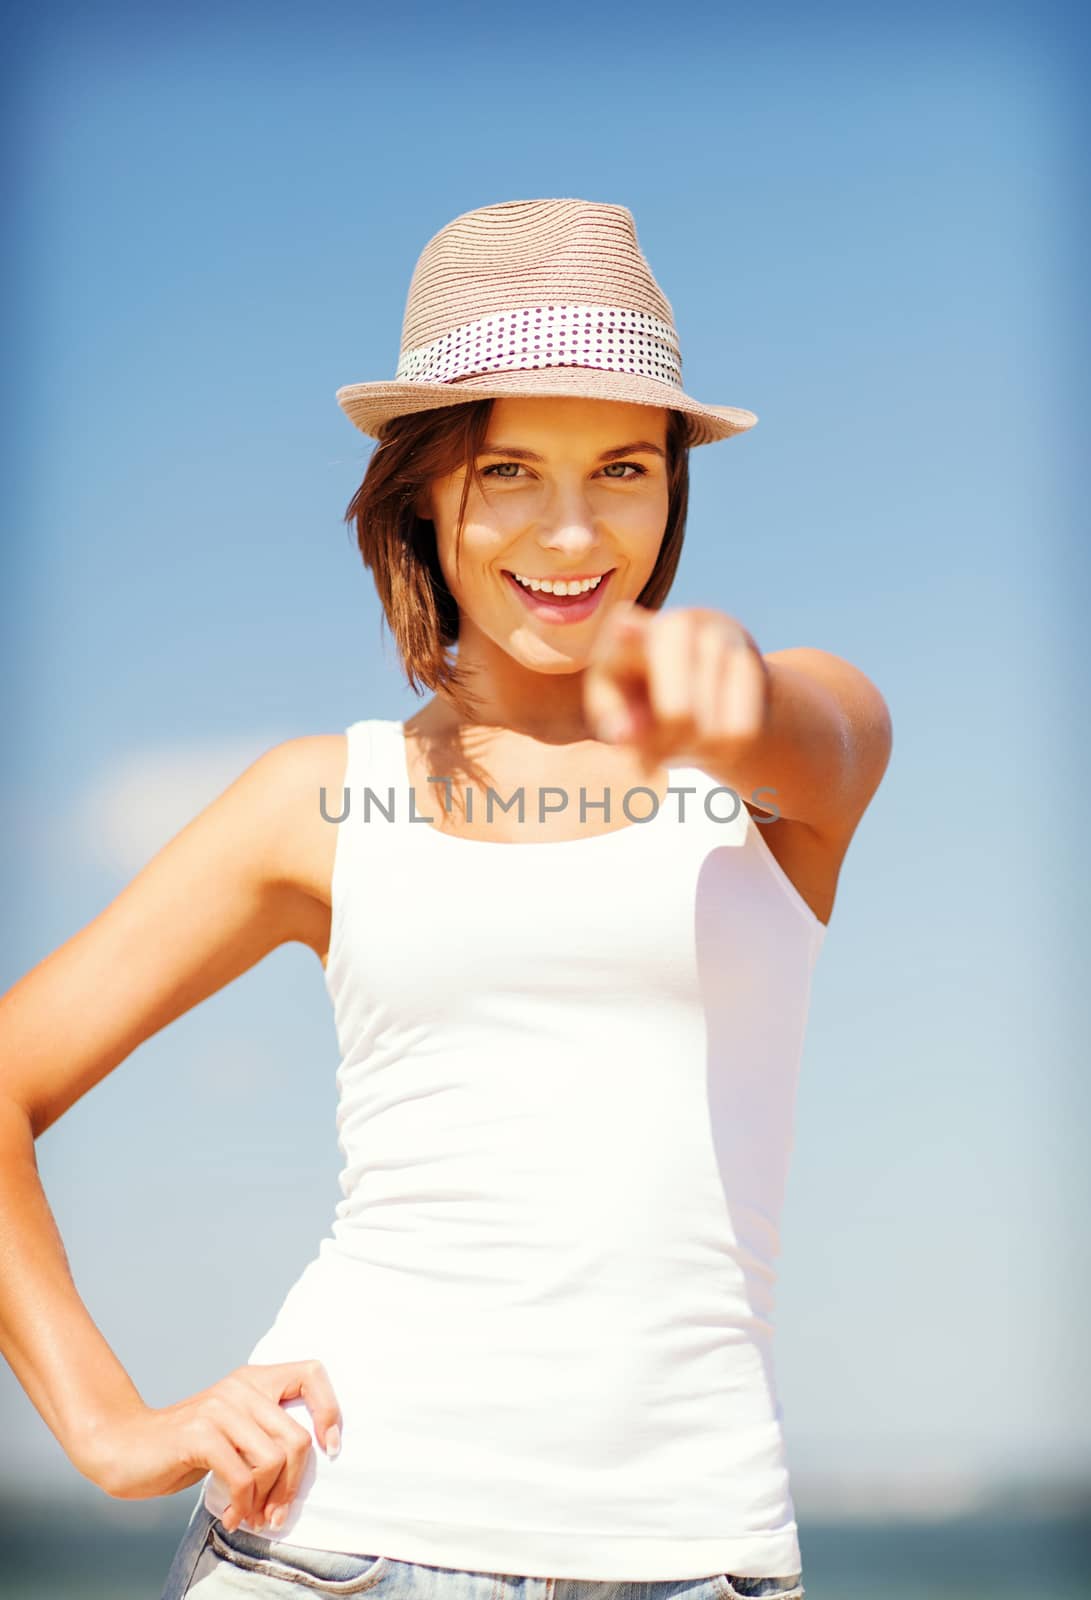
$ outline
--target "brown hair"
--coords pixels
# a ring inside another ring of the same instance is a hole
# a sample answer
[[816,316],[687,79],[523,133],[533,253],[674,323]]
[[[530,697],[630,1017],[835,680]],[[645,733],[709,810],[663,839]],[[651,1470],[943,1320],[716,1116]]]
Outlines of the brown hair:
[[[418,516],[413,505],[427,483],[464,465],[466,473],[458,514],[456,549],[460,547],[471,481],[481,482],[477,461],[486,436],[493,403],[490,398],[397,417],[385,424],[361,482],[350,502],[343,521],[355,524],[357,543],[365,565],[372,573],[387,625],[392,633],[410,686],[417,692],[442,689],[466,712],[471,699],[464,677],[448,653],[459,637],[459,613],[438,561],[434,524]],[[641,605],[658,610],[671,589],[681,554],[688,506],[689,474],[688,424],[683,413],[668,411],[667,440],[669,509],[657,563],[637,600]]]

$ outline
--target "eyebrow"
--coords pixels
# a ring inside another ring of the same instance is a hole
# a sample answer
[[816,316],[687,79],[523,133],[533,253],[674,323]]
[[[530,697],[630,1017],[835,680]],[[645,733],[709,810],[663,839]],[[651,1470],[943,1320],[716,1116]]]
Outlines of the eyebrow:
[[[658,445],[649,441],[637,441],[633,443],[604,450],[597,459],[601,462],[636,453],[652,453],[666,460],[666,452]],[[490,445],[484,447],[478,454],[483,455],[502,455],[509,458],[541,463],[545,458],[535,452],[518,447],[503,445]]]

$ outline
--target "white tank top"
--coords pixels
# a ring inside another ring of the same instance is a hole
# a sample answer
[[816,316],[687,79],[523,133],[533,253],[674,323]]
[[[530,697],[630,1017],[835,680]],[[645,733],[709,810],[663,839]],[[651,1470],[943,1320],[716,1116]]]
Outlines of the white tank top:
[[[827,931],[783,872],[742,801],[698,768],[671,768],[671,791],[651,820],[572,840],[517,843],[453,836],[411,817],[403,723],[369,718],[347,728],[346,794],[326,796],[326,816],[340,816],[331,888],[331,941],[326,974],[340,1049],[336,1126],[344,1161],[333,1225],[247,1359],[255,1364],[316,1357],[325,1364],[343,1413],[343,1448],[331,1461],[316,1443],[279,1540],[481,1572],[607,1580],[796,1574],[802,1567],[772,1360],[776,1260],[812,971]],[[218,1515],[228,1502],[209,1473],[204,1501]],[[655,794],[632,796],[625,815],[645,816]],[[284,1406],[315,1437],[304,1402]]]

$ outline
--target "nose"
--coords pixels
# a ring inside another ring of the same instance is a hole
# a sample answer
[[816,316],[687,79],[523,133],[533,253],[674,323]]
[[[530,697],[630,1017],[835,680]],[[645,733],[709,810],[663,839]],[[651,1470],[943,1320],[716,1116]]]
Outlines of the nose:
[[558,487],[551,501],[549,512],[543,518],[539,533],[540,548],[570,557],[584,554],[599,544],[600,536],[596,527],[596,516],[588,494],[580,484],[568,488]]

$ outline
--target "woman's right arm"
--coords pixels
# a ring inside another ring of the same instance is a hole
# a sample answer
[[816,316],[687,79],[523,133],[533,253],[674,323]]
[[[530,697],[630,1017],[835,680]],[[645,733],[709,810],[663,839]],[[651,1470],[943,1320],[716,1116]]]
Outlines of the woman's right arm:
[[97,917],[20,979],[0,1000],[0,1346],[21,1385],[77,1469],[115,1498],[139,1498],[178,1492],[214,1470],[231,1493],[230,1523],[260,1524],[262,1511],[290,1502],[301,1477],[311,1437],[280,1406],[281,1399],[304,1397],[323,1441],[341,1416],[327,1377],[317,1361],[241,1368],[199,1394],[168,1408],[148,1408],[77,1293],[63,1244],[38,1174],[34,1140],[146,1040],[239,976],[284,942],[299,940],[322,952],[329,929],[328,886],[336,831],[319,816],[319,787],[341,783],[343,736],[292,739],[269,750],[165,846]]

